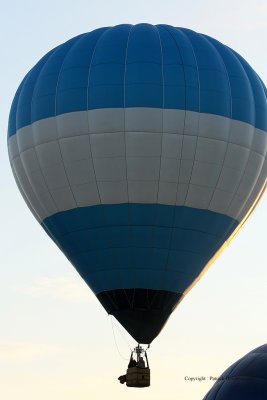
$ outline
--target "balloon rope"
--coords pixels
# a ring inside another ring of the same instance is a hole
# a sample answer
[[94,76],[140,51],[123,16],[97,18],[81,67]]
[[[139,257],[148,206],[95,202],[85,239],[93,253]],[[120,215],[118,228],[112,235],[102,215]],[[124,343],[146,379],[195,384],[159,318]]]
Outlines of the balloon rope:
[[132,352],[132,349],[129,343],[129,342],[126,337],[123,333],[122,330],[121,330],[119,325],[117,325],[117,328],[120,334],[120,335],[128,347],[131,352]]
[[117,349],[118,353],[122,359],[126,360],[127,362],[128,360],[128,358],[126,358],[122,355],[120,351],[116,340],[114,328],[113,324],[112,315],[110,315],[111,326],[112,328],[113,336],[115,345]]

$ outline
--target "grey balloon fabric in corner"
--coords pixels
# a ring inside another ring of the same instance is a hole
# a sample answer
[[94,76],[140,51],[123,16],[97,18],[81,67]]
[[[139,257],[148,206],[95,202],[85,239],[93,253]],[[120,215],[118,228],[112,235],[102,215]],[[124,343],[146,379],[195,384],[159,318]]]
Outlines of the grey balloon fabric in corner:
[[203,400],[267,400],[267,343],[250,352],[232,365],[223,373],[211,389],[206,395]]

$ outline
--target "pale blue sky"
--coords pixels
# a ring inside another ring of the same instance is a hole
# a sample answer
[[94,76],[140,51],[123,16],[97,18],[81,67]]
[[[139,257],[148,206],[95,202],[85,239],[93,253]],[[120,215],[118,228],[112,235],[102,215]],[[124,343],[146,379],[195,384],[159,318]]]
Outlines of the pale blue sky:
[[[9,109],[16,89],[24,75],[47,51],[73,36],[96,28],[125,22],[132,23],[144,22],[163,23],[186,27],[212,36],[236,50],[252,65],[266,84],[267,80],[267,49],[266,36],[267,2],[258,0],[214,1],[147,0],[131,2],[99,0],[95,2],[80,0],[72,1],[66,0],[39,2],[31,0],[6,2],[2,0],[0,21],[1,67],[0,89],[1,97],[0,120],[1,134],[0,159],[2,188],[1,205],[0,303],[0,397],[6,399],[37,400],[84,400],[96,396],[100,399],[134,399],[138,393],[141,400],[201,400],[211,385],[211,381],[188,383],[184,376],[217,376],[237,358],[266,341],[267,325],[266,306],[267,302],[266,221],[266,195],[241,232],[176,310],[167,325],[151,347],[149,355],[152,371],[152,387],[138,392],[116,383],[117,376],[123,373],[126,363],[118,354],[114,342],[110,320],[72,267],[35,221],[20,195],[10,170],[6,148],[6,133]],[[120,351],[127,357],[130,351],[113,322]],[[132,346],[134,342],[128,335],[123,333]]]

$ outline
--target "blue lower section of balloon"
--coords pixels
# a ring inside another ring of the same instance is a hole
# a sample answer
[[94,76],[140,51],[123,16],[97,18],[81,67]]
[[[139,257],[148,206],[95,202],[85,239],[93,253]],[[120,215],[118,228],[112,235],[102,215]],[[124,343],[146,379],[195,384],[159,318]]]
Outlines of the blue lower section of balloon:
[[186,289],[196,278],[207,263],[238,225],[237,221],[225,215],[207,210],[198,209],[182,206],[174,206],[155,204],[118,204],[114,205],[101,205],[79,208],[57,213],[43,220],[42,226],[62,250],[86,282],[95,293],[103,291],[124,288],[143,288],[159,290],[165,290],[183,293]]

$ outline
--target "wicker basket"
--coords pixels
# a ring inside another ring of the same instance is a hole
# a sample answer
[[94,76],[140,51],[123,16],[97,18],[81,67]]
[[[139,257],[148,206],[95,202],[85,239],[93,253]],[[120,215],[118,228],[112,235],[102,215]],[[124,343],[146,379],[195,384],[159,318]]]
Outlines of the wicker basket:
[[129,387],[146,387],[150,386],[150,369],[148,368],[133,367],[127,369],[126,378],[126,385]]

